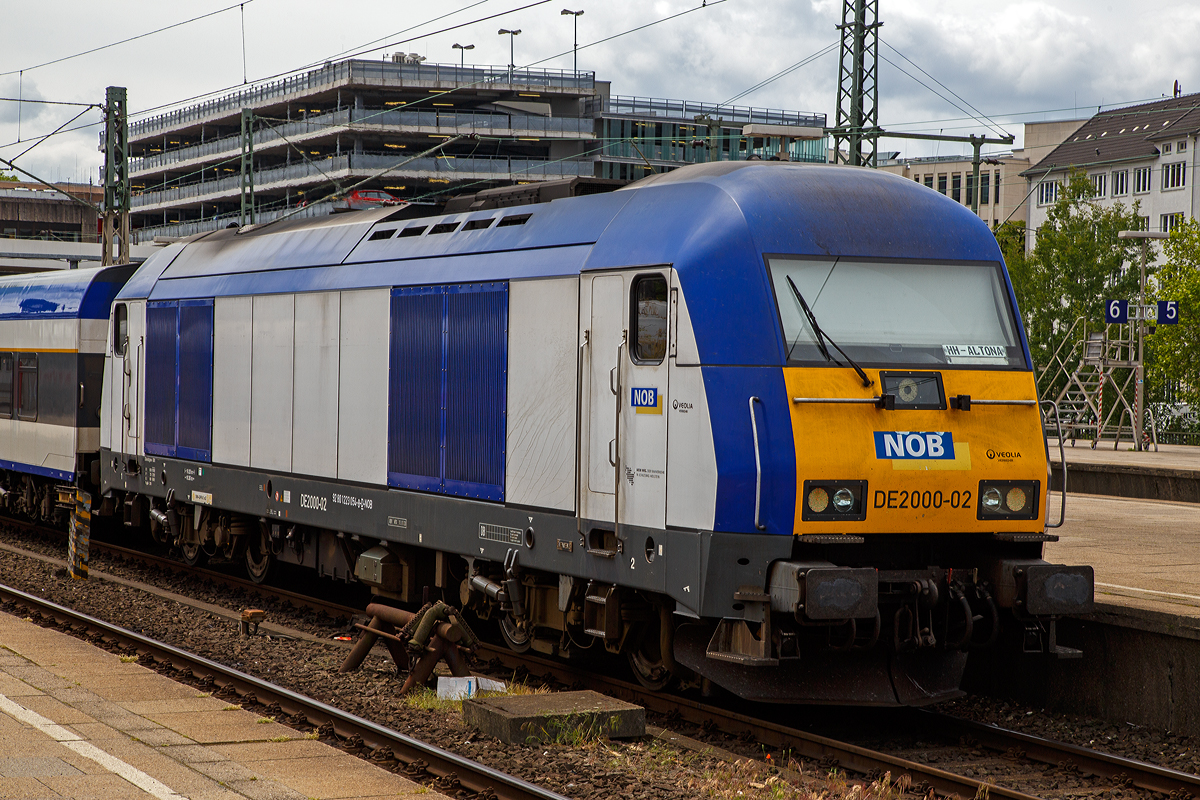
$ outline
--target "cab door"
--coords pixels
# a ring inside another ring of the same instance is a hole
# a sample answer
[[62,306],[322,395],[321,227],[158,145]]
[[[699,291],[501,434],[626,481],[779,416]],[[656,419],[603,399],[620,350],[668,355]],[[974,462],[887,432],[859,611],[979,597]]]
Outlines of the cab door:
[[584,417],[580,483],[580,516],[588,520],[662,529],[666,524],[666,465],[668,375],[670,270],[667,266],[584,275],[581,281],[581,324],[585,326],[581,339],[584,355],[581,411]]
[[140,409],[142,394],[141,370],[144,353],[144,322],[145,304],[140,302],[114,303],[110,331],[113,358],[109,384],[111,395],[109,420],[112,449],[123,454],[142,455],[140,431]]

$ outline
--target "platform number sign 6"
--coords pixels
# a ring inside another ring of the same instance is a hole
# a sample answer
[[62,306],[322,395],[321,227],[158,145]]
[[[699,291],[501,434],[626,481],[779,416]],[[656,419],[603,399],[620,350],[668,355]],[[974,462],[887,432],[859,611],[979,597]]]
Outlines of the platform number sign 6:
[[1105,303],[1105,322],[1109,324],[1122,324],[1128,321],[1128,300],[1107,300]]
[[1157,325],[1169,325],[1178,324],[1179,318],[1178,301],[1157,301]]

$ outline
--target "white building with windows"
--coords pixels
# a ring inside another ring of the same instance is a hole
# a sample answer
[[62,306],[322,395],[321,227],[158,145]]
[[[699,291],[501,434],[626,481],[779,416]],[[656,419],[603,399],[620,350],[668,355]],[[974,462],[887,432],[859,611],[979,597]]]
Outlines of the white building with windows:
[[1095,202],[1110,205],[1118,202],[1130,208],[1137,202],[1143,229],[1168,232],[1187,217],[1195,218],[1198,206],[1195,175],[1197,138],[1200,133],[1200,94],[1190,94],[1098,113],[1021,175],[1029,182],[1027,217],[1030,232],[1026,245],[1033,248],[1037,229],[1045,223],[1050,207],[1058,200],[1060,188],[1073,169],[1086,173],[1095,189]]

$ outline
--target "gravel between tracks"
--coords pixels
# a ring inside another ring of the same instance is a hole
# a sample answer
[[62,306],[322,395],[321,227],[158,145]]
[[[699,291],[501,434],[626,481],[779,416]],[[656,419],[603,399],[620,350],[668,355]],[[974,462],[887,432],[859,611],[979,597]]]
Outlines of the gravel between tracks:
[[[343,674],[336,672],[347,650],[341,646],[266,637],[241,637],[230,622],[143,591],[105,581],[72,581],[49,564],[0,550],[0,575],[6,583],[253,674],[580,800],[621,796],[634,798],[749,797],[840,797],[846,787],[823,767],[811,762],[795,764],[803,776],[796,786],[784,782],[761,764],[770,751],[715,730],[699,729],[660,717],[647,720],[755,762],[737,767],[720,758],[675,747],[651,737],[632,742],[591,743],[581,747],[509,747],[465,729],[456,708],[421,697],[408,700],[397,695],[403,679],[389,660],[373,653],[358,673]],[[1196,741],[1176,734],[1052,713],[986,697],[969,697],[940,707],[948,713],[1190,772],[1200,771]],[[348,621],[212,582],[93,552],[92,568],[235,610],[250,606],[266,609],[269,620],[326,640],[348,631]],[[886,751],[1010,786],[1002,760],[963,747],[927,746],[896,740]],[[1049,796],[1133,798],[1147,796],[1136,790],[1096,785],[1094,780],[1052,777],[1036,786]],[[61,559],[64,547],[22,529],[0,526],[0,541]],[[893,791],[880,786],[874,796],[889,797]],[[778,764],[783,754],[770,753],[773,762]]]
[[[100,579],[74,581],[61,567],[0,549],[0,582],[220,662],[579,800],[622,797],[638,800],[714,797],[776,798],[841,797],[850,787],[815,764],[795,765],[804,775],[790,784],[761,761],[737,765],[721,758],[676,747],[649,736],[635,741],[589,742],[579,746],[507,746],[464,727],[457,705],[438,702],[429,691],[408,699],[398,695],[403,679],[389,659],[373,653],[357,673],[338,673],[346,647],[264,636],[240,637],[235,623],[144,591]],[[236,610],[249,606],[266,609],[268,620],[326,639],[347,631],[347,622],[258,595],[93,553],[91,568]],[[19,528],[0,527],[0,541],[62,560],[63,548]],[[747,744],[715,731],[692,734],[721,748],[745,751]],[[761,759],[766,751],[750,749]]]

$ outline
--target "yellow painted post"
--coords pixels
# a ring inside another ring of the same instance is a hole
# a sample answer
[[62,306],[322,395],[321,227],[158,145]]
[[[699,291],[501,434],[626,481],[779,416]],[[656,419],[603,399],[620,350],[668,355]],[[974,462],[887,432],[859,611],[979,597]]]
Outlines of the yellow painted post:
[[88,574],[91,512],[90,510],[91,498],[90,494],[77,488],[75,508],[71,518],[69,542],[69,556],[68,560],[71,576],[76,579],[88,579]]

